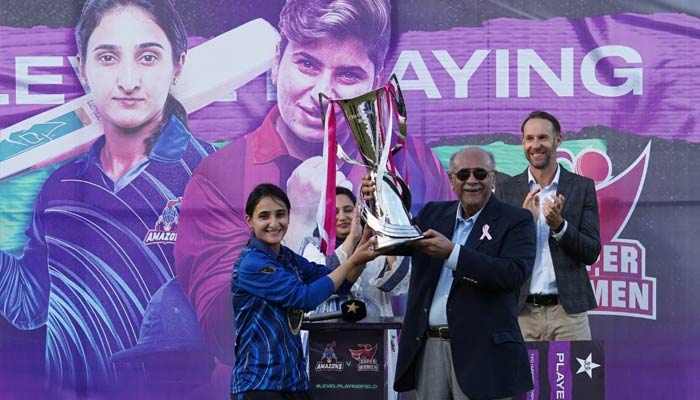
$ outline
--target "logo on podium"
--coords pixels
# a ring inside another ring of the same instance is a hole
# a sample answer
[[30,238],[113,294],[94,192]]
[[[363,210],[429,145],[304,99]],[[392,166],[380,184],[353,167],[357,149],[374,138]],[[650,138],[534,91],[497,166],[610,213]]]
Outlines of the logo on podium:
[[350,348],[349,351],[353,359],[357,361],[357,372],[379,372],[379,363],[375,357],[377,350],[377,346],[376,344],[373,346],[369,344],[358,344],[356,349]]
[[338,361],[335,351],[336,342],[334,341],[325,346],[321,356],[321,360],[317,362],[315,367],[315,371],[320,372],[342,372],[344,368],[344,364]]

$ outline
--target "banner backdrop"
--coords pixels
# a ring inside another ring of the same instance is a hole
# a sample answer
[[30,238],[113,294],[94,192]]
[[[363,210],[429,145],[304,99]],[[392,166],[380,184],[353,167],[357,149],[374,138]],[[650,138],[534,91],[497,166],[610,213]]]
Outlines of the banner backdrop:
[[[289,60],[292,72],[316,79],[295,99],[292,86],[282,86],[284,59],[270,60],[272,68],[218,101],[188,115],[188,127],[194,137],[176,169],[140,170],[132,179],[147,179],[129,198],[121,196],[119,182],[93,181],[89,188],[64,186],[85,178],[66,173],[84,158],[55,162],[50,154],[34,153],[28,164],[42,169],[5,177],[0,183],[0,392],[3,398],[82,398],[128,391],[132,398],[165,395],[186,398],[228,398],[234,335],[230,318],[230,263],[221,269],[181,270],[173,254],[185,182],[211,147],[241,149],[240,157],[230,157],[235,169],[220,172],[239,184],[233,203],[239,220],[247,191],[256,181],[275,180],[291,192],[303,186],[300,173],[314,174],[314,164],[288,161],[285,168],[260,173],[246,167],[272,155],[268,138],[248,148],[241,140],[253,132],[279,131],[278,119],[294,130],[295,124],[315,125],[317,117],[303,116],[296,120],[288,114],[321,91],[335,89],[337,94],[367,91],[397,74],[407,106],[410,149],[405,161],[414,197],[413,212],[429,200],[451,198],[443,177],[451,153],[466,145],[480,145],[495,153],[499,172],[513,176],[527,167],[520,144],[520,124],[530,111],[541,108],[560,120],[565,138],[557,156],[561,166],[595,180],[600,211],[602,254],[588,270],[599,307],[590,314],[593,339],[605,341],[606,399],[692,399],[700,391],[699,306],[694,289],[700,285],[698,230],[700,223],[700,130],[700,104],[694,97],[700,90],[700,6],[684,1],[641,2],[617,1],[391,1],[389,52],[375,57],[364,47],[349,53],[368,61],[337,73],[325,87],[319,83],[324,60],[298,57]],[[83,1],[5,1],[0,6],[0,162],[56,140],[64,131],[88,125],[81,112],[54,117],[18,130],[5,129],[92,92],[97,97],[100,82],[81,80],[75,33]],[[182,1],[173,2],[185,25],[189,49],[257,17],[277,27],[283,1]],[[235,223],[236,235],[224,260],[235,259],[247,229]],[[319,157],[318,138],[304,139],[300,147]],[[357,187],[359,173],[344,165],[339,171]],[[246,63],[239,54],[210,54],[212,64],[224,56]],[[312,232],[298,231],[288,240],[293,244]],[[89,190],[113,193],[98,202]],[[300,210],[318,207],[300,197]],[[139,347],[118,361],[112,355]],[[65,199],[53,200],[48,193],[58,190]],[[96,111],[108,119],[112,117],[97,104]],[[163,128],[163,135],[179,132],[177,128]],[[312,114],[318,110],[309,105],[303,111]],[[432,165],[431,150],[440,163]]]

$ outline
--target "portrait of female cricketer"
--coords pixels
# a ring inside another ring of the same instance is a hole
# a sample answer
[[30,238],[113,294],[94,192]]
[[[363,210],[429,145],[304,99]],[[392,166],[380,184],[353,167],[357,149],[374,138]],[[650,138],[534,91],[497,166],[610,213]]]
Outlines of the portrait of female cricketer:
[[84,5],[76,31],[80,77],[90,89],[104,129],[104,136],[96,141],[87,155],[69,162],[50,175],[37,196],[31,224],[27,229],[28,242],[20,259],[0,251],[0,312],[18,329],[47,328],[45,363],[51,390],[73,391],[82,396],[108,390],[118,383],[118,377],[131,374],[134,364],[115,364],[110,361],[111,354],[136,345],[144,310],[152,294],[174,276],[173,242],[148,242],[148,232],[163,229],[162,216],[179,210],[181,197],[193,170],[214,148],[194,138],[188,129],[185,109],[169,92],[181,72],[186,59],[187,37],[183,23],[169,0],[89,0]]
[[[257,129],[238,138],[203,162],[197,169],[185,191],[175,252],[177,274],[185,292],[195,309],[205,337],[223,372],[218,374],[220,387],[225,390],[234,358],[233,352],[235,337],[230,333],[234,315],[231,309],[230,278],[235,260],[249,239],[249,229],[245,220],[245,204],[247,195],[258,183],[269,182],[285,189],[293,204],[290,229],[285,238],[285,245],[296,250],[303,239],[313,233],[322,183],[318,178],[324,133],[318,100],[320,91],[336,99],[357,97],[383,84],[385,59],[390,43],[390,2],[386,0],[288,0],[281,9],[279,27],[281,35],[271,75],[276,88],[277,102]],[[416,211],[425,202],[450,196],[446,174],[433,152],[423,143],[412,139],[409,132],[406,151],[396,161],[400,171],[407,167]],[[357,188],[366,168],[342,164],[339,168],[337,181],[350,180]],[[339,140],[348,151],[355,146],[349,130],[339,130]]]

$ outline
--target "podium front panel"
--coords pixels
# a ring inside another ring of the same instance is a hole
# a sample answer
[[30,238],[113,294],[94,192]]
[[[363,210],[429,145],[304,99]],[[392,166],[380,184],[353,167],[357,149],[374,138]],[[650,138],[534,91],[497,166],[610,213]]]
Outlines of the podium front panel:
[[385,331],[386,327],[379,324],[347,324],[331,329],[310,329],[309,334],[309,370],[311,386],[310,390],[314,398],[321,399],[345,400],[358,399],[386,399],[387,387],[385,364]]

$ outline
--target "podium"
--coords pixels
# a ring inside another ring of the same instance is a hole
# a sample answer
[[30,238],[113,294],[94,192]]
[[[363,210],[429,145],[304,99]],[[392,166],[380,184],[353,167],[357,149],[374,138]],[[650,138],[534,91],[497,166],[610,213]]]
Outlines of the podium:
[[357,399],[380,400],[386,399],[387,387],[386,349],[385,331],[389,329],[401,329],[403,317],[367,317],[361,321],[352,323],[337,319],[325,321],[309,322],[302,323],[302,329],[309,331],[309,362],[310,390],[314,398],[331,398],[335,400]]

